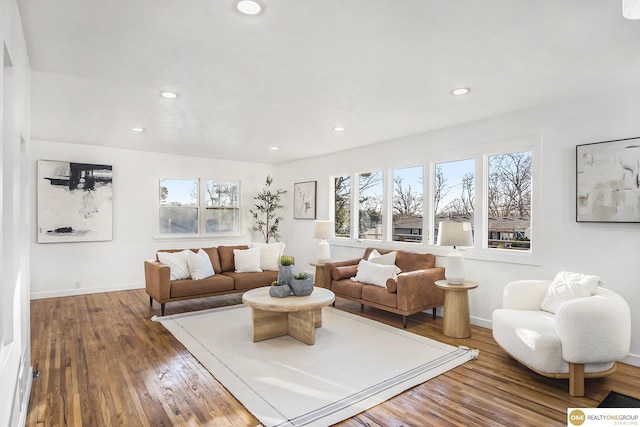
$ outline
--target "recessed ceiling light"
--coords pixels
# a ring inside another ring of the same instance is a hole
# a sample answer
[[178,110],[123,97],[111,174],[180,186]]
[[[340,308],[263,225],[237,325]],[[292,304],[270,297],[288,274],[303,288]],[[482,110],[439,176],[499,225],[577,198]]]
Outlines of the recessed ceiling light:
[[277,146],[272,146],[271,145],[270,150],[275,151],[277,151],[281,148]]
[[174,92],[167,91],[163,91],[162,93],[161,91],[161,96],[168,99],[174,99],[178,97],[178,94]]
[[262,5],[254,0],[239,0],[236,5],[237,9],[242,13],[248,15],[255,15],[259,14],[262,10]]
[[340,126],[337,126],[333,128],[333,131],[336,132],[342,132],[346,129],[345,128]]
[[467,88],[458,88],[451,91],[451,94],[456,95],[464,95],[469,93],[471,89]]
[[141,127],[134,127],[130,129],[135,132],[139,132],[140,133],[145,131],[145,129]]

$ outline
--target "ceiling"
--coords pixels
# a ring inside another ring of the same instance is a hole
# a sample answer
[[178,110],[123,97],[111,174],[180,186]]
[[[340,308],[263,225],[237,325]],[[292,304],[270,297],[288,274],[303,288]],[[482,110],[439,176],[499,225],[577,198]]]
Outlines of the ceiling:
[[[31,92],[31,138],[36,139],[275,164],[376,143],[549,103],[595,91],[616,91],[640,84],[640,22],[622,19],[622,0],[261,0],[266,9],[258,16],[244,16],[235,9],[235,0],[62,0],[54,1],[18,0],[32,69]],[[180,96],[172,101],[159,96],[162,90],[176,91]],[[458,87],[471,87],[469,95],[454,96],[449,92]],[[334,126],[345,126],[345,132],[333,132]],[[132,127],[144,127],[145,133],[132,132]]]

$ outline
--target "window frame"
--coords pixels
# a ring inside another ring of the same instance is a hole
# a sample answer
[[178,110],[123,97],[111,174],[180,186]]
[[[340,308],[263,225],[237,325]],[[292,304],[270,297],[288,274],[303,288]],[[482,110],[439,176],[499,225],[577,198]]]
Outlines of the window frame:
[[[242,184],[240,180],[236,179],[208,178],[178,177],[159,177],[157,180],[157,195],[156,202],[157,206],[156,213],[156,232],[155,239],[167,239],[171,240],[198,239],[216,237],[232,237],[242,235]],[[160,196],[161,182],[164,180],[176,180],[197,181],[198,197],[196,206],[186,206],[183,208],[197,209],[197,225],[198,231],[195,233],[169,233],[161,231],[161,222],[160,215],[161,209],[167,207],[161,205]],[[233,183],[237,183],[237,195],[238,199],[237,214],[237,221],[238,225],[236,230],[226,231],[207,232],[206,222],[207,220],[207,211],[213,207],[207,207],[206,192],[206,185],[207,181]]]
[[[543,201],[540,196],[539,185],[541,179],[542,145],[540,136],[526,136],[518,138],[487,143],[467,148],[463,147],[445,152],[425,153],[423,163],[395,162],[391,165],[381,166],[379,162],[371,162],[371,167],[329,172],[330,192],[330,217],[335,219],[335,178],[342,176],[349,176],[352,182],[351,195],[351,225],[349,237],[335,237],[331,239],[331,244],[338,246],[365,248],[374,244],[383,248],[414,251],[427,251],[443,257],[449,252],[449,248],[437,246],[433,240],[433,232],[435,220],[433,211],[434,201],[433,187],[436,164],[464,160],[474,160],[474,246],[463,249],[464,257],[468,259],[531,265],[540,265],[540,254],[546,245],[544,236],[536,230],[537,223],[536,219],[543,210]],[[518,250],[494,248],[488,248],[488,160],[490,156],[512,153],[524,151],[531,151],[531,238],[530,250]],[[422,243],[394,241],[392,237],[393,179],[395,169],[423,166],[423,224]],[[358,230],[354,230],[353,224],[358,224],[359,197],[353,186],[362,170],[382,171],[384,176],[383,215],[383,224],[384,230],[382,240],[367,240],[358,238]]]

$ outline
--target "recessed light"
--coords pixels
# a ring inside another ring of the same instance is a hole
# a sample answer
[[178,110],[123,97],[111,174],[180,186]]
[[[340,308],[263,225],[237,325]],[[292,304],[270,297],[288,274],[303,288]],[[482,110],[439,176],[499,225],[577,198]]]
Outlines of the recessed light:
[[333,131],[336,132],[342,132],[346,129],[345,128],[340,126],[337,126],[333,128]]
[[280,149],[280,147],[276,146],[272,146],[271,145],[270,150],[275,151],[281,150]]
[[130,129],[132,130],[132,131],[141,133],[145,131],[145,129],[141,127],[134,127]]
[[464,95],[469,93],[471,89],[467,88],[458,88],[451,91],[451,94],[456,95]]
[[164,91],[160,93],[161,96],[168,99],[174,99],[178,97],[178,94],[174,92],[168,91]]
[[254,0],[239,0],[236,5],[237,9],[242,13],[248,15],[255,15],[259,14],[262,10],[262,5]]

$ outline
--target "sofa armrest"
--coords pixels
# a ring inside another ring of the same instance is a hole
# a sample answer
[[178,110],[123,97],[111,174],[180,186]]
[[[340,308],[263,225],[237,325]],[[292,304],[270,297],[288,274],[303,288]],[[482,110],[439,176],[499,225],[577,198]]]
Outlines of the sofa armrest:
[[154,299],[158,302],[164,302],[170,300],[170,267],[157,261],[145,261],[144,265],[145,269],[145,284],[146,292]]
[[562,354],[565,361],[576,363],[602,363],[621,359],[627,356],[630,348],[631,322],[630,310],[626,301],[619,295],[611,291],[605,293],[601,291],[598,294],[588,297],[574,299],[561,304],[556,313],[555,320],[555,330],[562,343]]
[[397,300],[398,308],[402,310],[412,310],[419,307],[430,306],[436,307],[444,304],[444,291],[435,285],[435,281],[444,279],[444,268],[440,267],[399,273],[397,280]]
[[356,258],[342,261],[329,262],[325,263],[323,271],[324,271],[324,283],[320,285],[325,288],[330,289],[332,278],[334,268],[339,267],[349,266],[358,264],[362,258]]
[[503,304],[501,308],[521,310],[540,310],[540,305],[543,300],[547,290],[552,281],[548,280],[518,280],[507,284],[503,292]]

